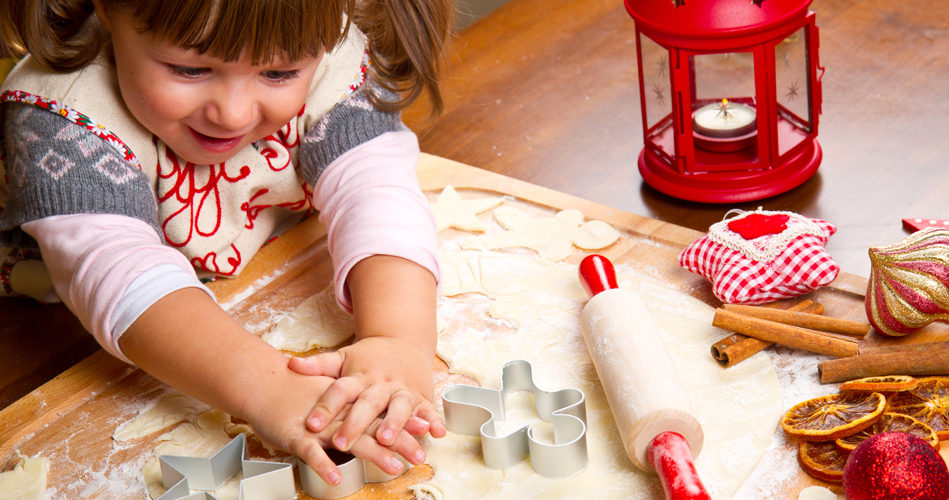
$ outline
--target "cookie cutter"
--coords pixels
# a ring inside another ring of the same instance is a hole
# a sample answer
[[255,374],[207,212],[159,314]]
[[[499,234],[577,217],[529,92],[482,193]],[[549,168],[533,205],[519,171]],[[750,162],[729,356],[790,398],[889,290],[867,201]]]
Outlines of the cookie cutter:
[[[159,457],[163,485],[167,490],[157,500],[201,499],[217,500],[215,496],[207,491],[217,490],[229,479],[239,472],[243,471],[244,477],[239,484],[239,500],[288,500],[296,497],[296,491],[291,463],[250,460],[245,434],[241,433],[209,458],[166,455]],[[205,490],[192,495],[190,489]]]
[[[241,433],[209,458],[166,455],[159,457],[163,484],[167,491],[156,500],[217,500],[216,496],[207,492],[216,490],[237,473],[243,470],[244,478],[239,484],[239,500],[287,500],[296,498],[297,494],[291,463],[250,460],[245,434]],[[348,496],[358,491],[367,483],[385,482],[399,476],[389,475],[373,464],[343,452],[327,448],[326,453],[337,464],[343,480],[337,487],[326,483],[308,466],[301,460],[299,462],[300,480],[303,491],[313,498],[331,500]],[[395,455],[405,466],[403,473],[412,465],[400,456]],[[190,493],[191,489],[204,491],[194,494]]]
[[[337,466],[341,475],[341,483],[335,486],[331,485],[318,476],[312,469],[302,461],[299,462],[300,481],[304,492],[314,498],[330,500],[342,498],[354,494],[368,483],[381,483],[395,478],[401,475],[389,475],[373,464],[346,453],[331,449],[324,449]],[[413,466],[397,454],[395,455],[404,465],[403,473]]]
[[[494,469],[506,469],[529,457],[534,471],[543,476],[554,478],[568,477],[584,469],[588,461],[586,437],[586,422],[585,399],[583,392],[577,389],[570,388],[552,392],[542,390],[534,384],[531,364],[525,360],[513,360],[502,366],[501,390],[464,385],[456,385],[446,388],[442,394],[447,429],[457,433],[475,436],[480,434],[485,465]],[[535,440],[529,424],[504,436],[498,436],[495,423],[505,420],[504,400],[507,395],[518,391],[529,391],[533,392],[536,414],[543,420],[553,424],[554,444],[542,443]]]

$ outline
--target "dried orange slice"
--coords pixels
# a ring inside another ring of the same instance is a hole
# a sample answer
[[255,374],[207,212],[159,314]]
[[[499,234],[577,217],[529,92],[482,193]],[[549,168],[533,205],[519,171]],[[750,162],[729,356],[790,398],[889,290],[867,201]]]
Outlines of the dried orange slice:
[[907,375],[888,375],[863,378],[843,383],[839,389],[842,391],[862,391],[885,392],[896,392],[908,390],[916,387],[919,380]]
[[938,450],[940,446],[937,434],[930,426],[923,422],[907,415],[886,412],[878,421],[869,427],[854,434],[837,439],[836,445],[848,451],[852,451],[864,440],[876,434],[892,431],[905,432],[916,436],[924,440]]
[[834,442],[813,442],[803,441],[799,447],[798,460],[803,470],[813,477],[830,482],[841,483],[845,464],[851,452],[840,449]]
[[908,415],[921,421],[933,428],[940,440],[949,439],[949,377],[931,377],[919,379],[917,386],[913,389],[896,393],[890,397],[888,411]]
[[791,436],[808,441],[832,441],[838,438],[858,432],[871,425],[878,420],[885,410],[887,401],[882,394],[875,392],[849,392],[847,393],[823,396],[799,403],[786,412],[781,421],[782,428]]

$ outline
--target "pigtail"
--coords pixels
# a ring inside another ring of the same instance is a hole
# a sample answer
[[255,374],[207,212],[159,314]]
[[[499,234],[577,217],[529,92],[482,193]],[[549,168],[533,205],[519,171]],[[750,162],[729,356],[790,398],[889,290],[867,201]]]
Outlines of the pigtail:
[[108,38],[94,14],[94,6],[90,0],[24,0],[0,2],[0,34],[5,48],[11,55],[20,56],[29,53],[42,64],[56,71],[68,72],[85,66],[97,56]]
[[421,95],[423,91],[427,92],[432,115],[436,116],[444,110],[444,103],[440,85],[443,61],[452,31],[455,10],[453,0],[362,0],[358,5],[354,21],[368,37],[371,62],[370,74],[374,82],[384,88],[397,93],[401,97],[396,101],[383,101],[376,96],[370,95],[375,105],[387,111],[395,111],[405,108]]

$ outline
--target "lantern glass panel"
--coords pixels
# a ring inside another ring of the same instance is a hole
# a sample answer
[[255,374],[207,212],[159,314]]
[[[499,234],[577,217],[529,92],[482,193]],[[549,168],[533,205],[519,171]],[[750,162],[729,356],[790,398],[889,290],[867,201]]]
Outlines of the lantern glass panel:
[[647,136],[654,146],[667,156],[671,160],[674,156],[675,149],[672,125],[671,78],[669,65],[670,57],[669,50],[640,33],[641,71],[643,86],[647,132]]
[[790,35],[775,46],[775,65],[778,124],[778,154],[783,155],[803,141],[813,129],[811,110],[810,67],[808,58],[806,26]]
[[695,140],[695,162],[699,171],[729,170],[739,165],[758,163],[757,120],[755,72],[755,57],[753,52],[728,52],[726,53],[698,54],[689,57],[690,70],[692,123]]

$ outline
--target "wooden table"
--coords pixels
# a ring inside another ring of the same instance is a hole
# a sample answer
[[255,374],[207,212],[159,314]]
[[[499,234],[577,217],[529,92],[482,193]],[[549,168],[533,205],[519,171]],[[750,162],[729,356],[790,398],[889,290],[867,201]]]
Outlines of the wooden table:
[[[900,226],[901,217],[949,217],[945,194],[949,189],[949,142],[943,129],[949,115],[949,87],[941,79],[949,76],[949,2],[815,0],[812,5],[821,31],[820,59],[827,72],[823,78],[824,101],[818,138],[825,155],[819,172],[802,186],[771,199],[734,206],[700,204],[673,199],[643,184],[635,165],[642,143],[633,24],[619,0],[576,0],[561,2],[514,0],[463,31],[456,40],[446,113],[436,121],[424,125],[419,105],[406,113],[406,122],[420,133],[421,150],[629,212],[704,232],[730,208],[788,210],[834,222],[839,229],[827,248],[847,273],[865,276],[869,273],[868,246],[895,243],[907,234]],[[94,351],[96,347],[64,306],[39,306],[25,301],[2,299],[0,307],[0,406],[5,407]],[[53,338],[59,347],[48,349]]]

